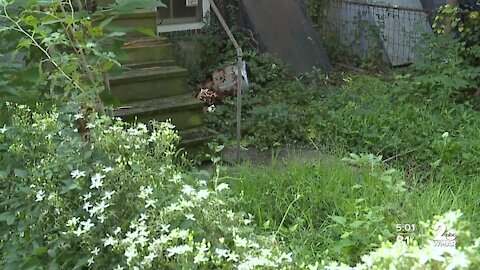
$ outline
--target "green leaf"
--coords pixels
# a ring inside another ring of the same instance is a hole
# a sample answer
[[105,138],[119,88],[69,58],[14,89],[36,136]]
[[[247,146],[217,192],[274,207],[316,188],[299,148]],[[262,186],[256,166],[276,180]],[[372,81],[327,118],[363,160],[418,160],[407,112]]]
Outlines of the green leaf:
[[138,29],[137,27],[137,31],[141,33],[151,37],[155,37],[156,35],[156,34],[152,29],[143,27],[139,27]]
[[346,221],[347,221],[346,218],[345,218],[341,216],[331,216],[332,220],[337,223],[344,225],[345,225]]
[[15,216],[15,215],[9,212],[5,212],[1,214],[0,215],[0,221],[4,221],[8,224],[6,225],[12,225],[14,222],[16,217]]
[[14,174],[15,176],[20,178],[25,179],[28,177],[28,171],[20,169],[14,169]]

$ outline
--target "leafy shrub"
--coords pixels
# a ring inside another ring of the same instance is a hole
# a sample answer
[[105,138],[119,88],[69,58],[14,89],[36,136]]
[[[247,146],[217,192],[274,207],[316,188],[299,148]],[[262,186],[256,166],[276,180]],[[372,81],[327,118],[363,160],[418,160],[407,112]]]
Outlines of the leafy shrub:
[[[436,216],[433,221],[420,222],[420,231],[417,236],[418,240],[412,241],[409,245],[402,241],[392,242],[386,241],[382,243],[381,247],[363,256],[362,257],[362,262],[353,267],[336,262],[323,263],[323,268],[332,270],[337,269],[478,269],[480,266],[480,258],[478,255],[480,251],[480,238],[472,239],[469,230],[469,222],[459,221],[459,217],[463,214],[459,211],[449,212],[441,216]],[[437,246],[432,239],[439,234],[437,225],[440,221],[449,229],[455,231],[457,246],[453,247],[445,247]],[[318,269],[318,263],[314,266],[310,266],[310,269]]]
[[[378,153],[391,160],[396,160],[402,164],[428,168],[441,158],[441,164],[451,168],[451,171],[462,171],[462,175],[468,175],[477,173],[477,165],[480,160],[473,157],[478,143],[478,113],[466,105],[456,104],[441,97],[435,98],[425,101],[421,95],[404,98],[405,93],[400,87],[404,86],[404,82],[399,79],[393,82],[362,76],[352,76],[341,92],[335,93],[331,92],[323,101],[314,105],[314,109],[317,113],[311,122],[310,131],[311,136],[318,139],[322,144],[334,144],[354,152]],[[450,134],[450,138],[456,146],[449,149],[439,148],[438,142],[446,131]],[[397,89],[390,87],[393,83],[397,84]]]
[[178,137],[169,123],[153,123],[151,133],[145,124],[132,125],[95,114],[81,115],[77,104],[47,112],[20,105],[9,105],[9,111],[12,115],[12,122],[0,130],[1,169],[0,174],[0,195],[3,199],[0,208],[0,249],[3,255],[0,260],[1,269],[59,268],[78,269],[86,268],[103,269],[107,267],[148,269],[153,268],[226,268],[252,269],[259,266],[276,268],[291,261],[290,255],[280,252],[274,244],[274,238],[255,236],[249,216],[234,213],[225,206],[222,191],[229,188],[227,184],[214,181],[201,180],[191,175],[182,174],[181,170],[173,164],[173,158]]

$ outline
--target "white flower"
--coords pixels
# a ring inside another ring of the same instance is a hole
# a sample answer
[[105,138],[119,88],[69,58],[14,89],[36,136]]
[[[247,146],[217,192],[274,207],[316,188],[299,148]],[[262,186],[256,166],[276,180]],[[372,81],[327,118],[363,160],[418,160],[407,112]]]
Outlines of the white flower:
[[470,262],[465,254],[466,253],[460,252],[454,256],[452,256],[452,260],[448,265],[446,269],[447,270],[459,269],[460,267],[465,268],[467,268],[470,264]]
[[194,263],[197,264],[204,262],[207,262],[208,260],[205,256],[204,252],[199,252],[194,258]]
[[127,264],[129,264],[131,260],[135,258],[138,254],[136,249],[134,245],[131,245],[126,249],[124,254],[127,259]]
[[87,265],[89,266],[93,264],[94,262],[94,257],[92,256],[93,257],[89,258],[87,262],[89,263]]
[[188,219],[186,220],[190,220],[195,221],[196,220],[194,216],[194,214],[187,214],[184,216]]
[[239,255],[236,254],[232,252],[233,253],[228,254],[227,261],[231,261],[238,262]]
[[114,170],[112,167],[107,167],[102,170],[102,171],[106,173],[108,173]]
[[171,180],[168,181],[175,183],[179,183],[181,179],[181,175],[179,174],[175,174]]
[[220,191],[219,192],[224,190],[228,190],[230,188],[228,184],[224,183],[219,184],[216,188],[216,191]]
[[444,261],[446,259],[442,256],[444,252],[444,249],[442,248],[431,246],[426,246],[426,247],[420,250],[419,251],[418,258],[419,256],[419,262],[422,264],[426,264],[429,260]]
[[196,195],[196,199],[200,200],[204,200],[208,198],[210,193],[208,190],[204,189],[200,190],[199,190]]
[[180,230],[178,233],[178,238],[182,239],[186,239],[188,235],[189,231],[187,230]]
[[114,235],[118,235],[121,231],[121,229],[122,228],[118,227],[114,230],[113,234],[114,232]]
[[3,134],[7,131],[9,130],[5,127],[7,126],[4,126],[4,127],[0,129],[0,134]]
[[237,235],[234,239],[234,242],[237,247],[246,247],[248,242],[247,241],[247,240],[238,236]]
[[90,185],[90,189],[95,189],[93,188],[99,189],[102,185],[103,187],[103,183],[102,179],[106,177],[102,174],[96,173],[91,179],[92,184]]
[[87,201],[87,203],[86,201],[83,207],[83,208],[85,211],[89,211],[89,210],[92,206],[92,204],[91,203]]
[[215,105],[210,105],[212,106],[207,107],[207,112],[212,113],[215,111]]
[[91,123],[87,123],[86,126],[87,129],[91,129],[95,128],[95,124]]
[[69,227],[71,227],[77,225],[80,220],[80,218],[76,217],[71,218],[70,220],[68,220],[66,225]]
[[229,255],[229,251],[226,249],[221,249],[217,248],[216,250],[215,248],[215,252],[220,259],[224,257],[227,258]]
[[112,198],[112,195],[116,194],[115,193],[115,191],[105,191],[104,196],[103,195],[102,200],[108,200]]
[[116,241],[112,236],[107,237],[109,238],[103,239],[104,245],[104,247],[110,246],[111,245],[112,246],[116,244],[117,243],[117,239]]
[[179,255],[186,254],[184,253],[193,251],[192,247],[188,245],[181,245],[179,246],[175,246],[167,249],[167,253],[168,251],[167,257],[171,257],[178,254]]
[[77,237],[84,233],[84,232],[81,227],[80,225],[75,231],[72,232],[77,236]]
[[149,253],[145,258],[144,256],[144,260],[147,262],[150,262],[157,257],[159,257],[154,253]]
[[151,207],[156,208],[155,204],[157,201],[153,199],[148,199],[150,200],[146,200],[145,208],[147,208]]
[[78,113],[74,115],[74,119],[77,120],[85,118],[84,117],[82,113]]
[[92,220],[90,219],[86,220],[88,221],[83,221],[80,223],[83,227],[83,231],[87,232],[96,225],[90,221]]
[[445,132],[442,134],[442,138],[447,138],[449,136],[449,132]]
[[167,232],[167,233],[169,232],[170,224],[160,224],[162,232]]
[[34,201],[39,202],[43,201],[43,200],[45,196],[45,191],[43,190],[39,190],[36,194],[36,200]]
[[144,199],[148,198],[153,192],[153,188],[149,186],[146,187],[142,186],[140,188],[140,194],[138,196],[139,198]]
[[85,177],[86,175],[87,174],[83,171],[79,171],[78,169],[71,172],[71,174],[72,178],[77,179],[81,177]]
[[88,193],[83,195],[83,200],[85,201],[89,200],[92,196],[92,193],[90,192]]
[[187,194],[185,195],[189,195],[194,192],[195,192],[195,189],[189,185],[183,185],[182,193]]
[[198,181],[200,185],[205,186],[207,185],[207,181],[205,180],[200,180]]
[[95,247],[95,249],[91,251],[91,255],[92,253],[95,257],[96,256],[99,254],[100,250],[98,247]]

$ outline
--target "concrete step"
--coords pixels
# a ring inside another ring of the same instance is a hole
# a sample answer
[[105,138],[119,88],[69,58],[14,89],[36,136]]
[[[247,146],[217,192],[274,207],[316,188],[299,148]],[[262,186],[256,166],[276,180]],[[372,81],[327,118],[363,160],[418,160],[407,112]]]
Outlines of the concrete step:
[[156,11],[138,10],[133,13],[129,14],[123,14],[117,15],[107,27],[107,31],[109,29],[114,31],[118,31],[127,32],[127,36],[124,38],[144,37],[147,35],[138,31],[138,30],[142,28],[147,30],[155,35],[156,35],[157,31],[157,26]]
[[124,64],[125,67],[129,69],[141,69],[159,67],[168,67],[175,66],[176,64],[175,60],[171,59],[170,60],[152,61],[148,62],[138,63]]
[[186,148],[206,144],[206,142],[210,141],[217,136],[217,133],[207,128],[202,126],[203,127],[194,128],[180,131],[179,134],[181,138],[180,142],[180,146]]
[[123,49],[125,52],[127,57],[118,59],[122,64],[127,65],[134,65],[142,67],[154,67],[153,63],[157,63],[164,64],[164,61],[174,62],[174,58],[173,45],[169,43],[163,38],[159,38],[157,39],[143,39],[132,41],[128,41],[124,43]]
[[112,94],[120,100],[120,102],[125,103],[148,100],[175,96],[188,93],[187,76],[187,70],[176,66],[167,66],[165,67],[157,67],[129,70],[117,75],[113,73],[110,77],[110,85]]
[[188,94],[182,95],[165,98],[155,99],[127,104],[114,110],[114,116],[122,118],[127,121],[138,121],[147,123],[152,120],[161,121],[171,120],[178,130],[184,130],[199,127],[203,125],[203,109],[204,103]]
[[217,135],[215,132],[205,127],[199,127],[186,130],[179,131],[180,138],[179,149],[183,149],[186,153],[188,157],[197,160],[206,161],[210,159],[205,155],[211,152],[208,146],[208,142],[212,141]]

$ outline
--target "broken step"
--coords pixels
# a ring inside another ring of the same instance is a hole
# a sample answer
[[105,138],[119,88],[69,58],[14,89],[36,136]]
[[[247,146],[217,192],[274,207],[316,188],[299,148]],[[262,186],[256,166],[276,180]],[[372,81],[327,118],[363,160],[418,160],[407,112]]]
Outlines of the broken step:
[[161,121],[171,120],[178,130],[184,130],[199,127],[203,125],[203,109],[204,103],[188,94],[166,98],[154,99],[146,101],[127,104],[114,110],[114,116],[119,117],[127,121],[135,121],[147,123],[152,120]]
[[176,66],[168,66],[166,67],[156,67],[139,69],[129,70],[117,75],[111,75],[109,79],[112,94],[122,103],[127,103],[176,96],[188,93],[187,76],[187,70]]

